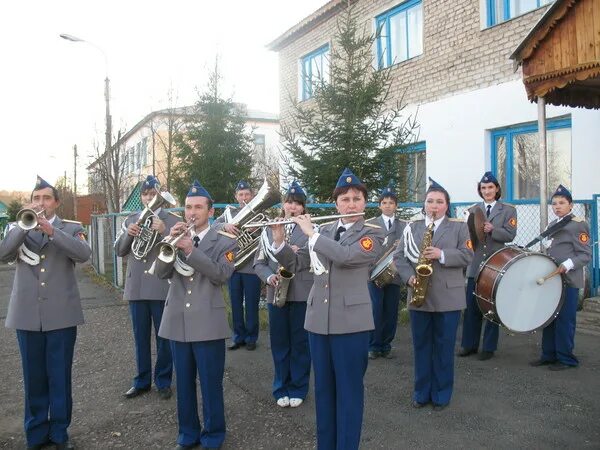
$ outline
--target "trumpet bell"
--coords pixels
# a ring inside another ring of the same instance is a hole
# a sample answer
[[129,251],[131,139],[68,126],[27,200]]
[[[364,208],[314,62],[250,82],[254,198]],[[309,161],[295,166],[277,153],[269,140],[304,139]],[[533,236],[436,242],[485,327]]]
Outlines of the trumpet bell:
[[44,209],[38,212],[33,209],[26,208],[19,211],[16,216],[16,221],[18,226],[22,229],[26,231],[36,228],[38,224],[38,217],[44,213]]

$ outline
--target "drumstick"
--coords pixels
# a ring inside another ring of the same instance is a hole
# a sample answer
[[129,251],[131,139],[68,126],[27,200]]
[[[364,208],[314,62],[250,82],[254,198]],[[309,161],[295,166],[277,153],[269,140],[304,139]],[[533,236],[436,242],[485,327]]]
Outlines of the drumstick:
[[536,281],[538,285],[542,285],[545,281],[559,274],[560,274],[560,267],[559,267],[549,274],[542,278],[540,278]]

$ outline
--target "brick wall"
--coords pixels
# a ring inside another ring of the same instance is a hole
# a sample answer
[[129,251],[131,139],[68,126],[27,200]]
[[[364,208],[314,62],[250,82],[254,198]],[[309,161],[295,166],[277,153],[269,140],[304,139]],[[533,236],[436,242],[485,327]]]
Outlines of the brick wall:
[[[424,33],[423,40],[423,54],[410,60],[399,63],[391,68],[393,81],[391,102],[397,101],[404,92],[404,103],[422,104],[458,93],[482,88],[521,78],[521,70],[515,72],[509,56],[547,9],[546,6],[490,28],[482,28],[481,0],[423,0]],[[297,100],[298,93],[298,61],[304,55],[328,42],[333,45],[332,39],[336,29],[336,17],[332,17],[317,26],[284,48],[279,53],[280,86],[280,120],[285,121],[289,118],[290,104],[290,95]],[[369,31],[373,31],[374,17],[401,3],[397,0],[358,0],[355,6],[358,15]]]

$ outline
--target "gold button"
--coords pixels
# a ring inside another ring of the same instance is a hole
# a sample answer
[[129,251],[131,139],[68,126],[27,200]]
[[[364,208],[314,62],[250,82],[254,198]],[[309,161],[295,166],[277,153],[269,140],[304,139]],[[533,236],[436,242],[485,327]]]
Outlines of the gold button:
[[325,284],[324,287],[327,288],[328,286],[328,284]]
[[324,299],[324,303],[327,303],[328,301],[328,299]]
[[187,293],[189,295],[191,295],[192,291],[190,290],[188,290]]
[[192,277],[190,277],[190,281],[193,281],[195,279]]
[[148,261],[145,259],[143,259],[143,262],[145,263]]
[[40,270],[42,273],[45,272],[45,268],[41,268],[41,270]]
[[149,272],[146,270],[145,269],[144,274],[147,274]]
[[190,303],[186,303],[186,307],[189,308],[190,307]]
[[45,255],[43,254],[41,255],[40,256],[41,259],[45,259]]
[[41,286],[45,286],[45,282],[41,282]]

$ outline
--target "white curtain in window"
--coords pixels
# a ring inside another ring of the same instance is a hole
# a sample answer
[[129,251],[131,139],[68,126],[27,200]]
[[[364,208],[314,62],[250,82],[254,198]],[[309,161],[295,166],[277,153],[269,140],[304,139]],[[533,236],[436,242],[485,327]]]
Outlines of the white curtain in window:
[[406,10],[391,17],[390,20],[391,49],[392,65],[408,59],[407,49],[407,36],[406,19],[407,21]]
[[423,17],[422,4],[420,4],[407,10],[408,32],[408,58],[414,57],[423,53]]

